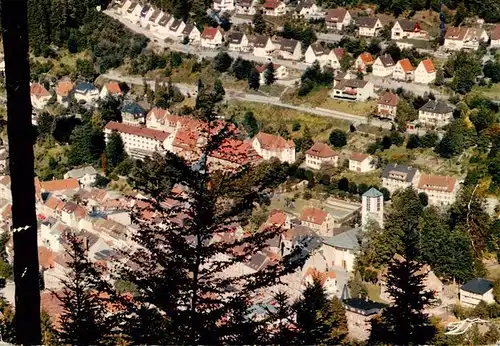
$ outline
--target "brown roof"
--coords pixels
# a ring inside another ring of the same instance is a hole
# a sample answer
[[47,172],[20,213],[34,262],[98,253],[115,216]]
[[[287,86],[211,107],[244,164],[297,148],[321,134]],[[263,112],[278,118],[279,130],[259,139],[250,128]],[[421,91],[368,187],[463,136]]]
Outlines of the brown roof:
[[148,138],[163,142],[168,138],[170,134],[168,132],[141,127],[129,125],[112,121],[111,121],[106,124],[105,128],[113,131],[115,130],[119,132]]
[[322,286],[326,283],[327,279],[336,277],[335,271],[331,271],[321,272],[314,267],[309,267],[306,271],[303,277],[302,283],[304,284],[305,279],[310,276],[313,278],[317,278],[319,279]]
[[268,9],[276,9],[282,2],[279,0],[266,0],[264,4],[263,3],[263,8]]
[[376,17],[360,17],[357,21],[357,23],[359,27],[368,28],[374,28],[378,20],[378,18]]
[[397,21],[403,30],[404,31],[414,31],[417,26],[417,22],[406,19],[400,19]]
[[398,61],[399,64],[405,73],[407,73],[412,71],[415,69],[412,65],[409,59],[402,59]]
[[385,54],[378,57],[379,60],[380,58],[381,63],[386,67],[394,66],[394,62],[392,58],[389,54]]
[[[270,64],[263,64],[265,65],[260,65],[255,68],[258,73],[261,73],[265,71],[269,65]],[[275,72],[281,65],[275,64],[273,62],[273,67]]]
[[445,39],[458,40],[463,40],[468,32],[468,28],[466,27],[449,27],[446,32],[445,36],[444,37]]
[[328,213],[325,211],[317,208],[311,207],[312,208],[308,208],[304,209],[303,213],[299,220],[309,222],[319,225],[322,225],[326,220]]
[[223,141],[219,148],[212,152],[211,155],[212,157],[223,160],[242,165],[259,161],[262,159],[249,143],[236,139],[228,138]]
[[384,105],[395,107],[397,106],[399,102],[399,96],[391,92],[385,92],[380,98],[377,104]]
[[253,41],[253,43],[254,47],[261,48],[267,47],[266,46],[269,40],[269,38],[268,36],[260,35],[261,36],[256,36]]
[[258,141],[263,149],[268,150],[282,150],[286,149],[295,148],[295,143],[291,140],[285,140],[283,137],[269,134],[263,132],[259,132],[255,137]]
[[438,191],[453,192],[457,181],[454,177],[446,176],[422,175],[419,182],[418,187],[419,189],[430,190]]
[[54,254],[49,248],[41,246],[39,246],[38,249],[38,256],[39,264],[42,268],[46,269],[53,268],[54,264]]
[[342,48],[335,48],[332,50],[339,60],[343,57],[344,53],[344,49]]
[[355,161],[362,162],[370,156],[368,154],[358,153],[353,153],[350,158],[350,159]]
[[281,38],[280,50],[285,51],[292,53],[294,52],[299,42],[298,40]]
[[218,28],[209,27],[205,27],[201,35],[202,38],[205,39],[213,40],[215,37],[218,31]]
[[199,136],[199,132],[195,130],[183,129],[179,129],[176,133],[175,137],[172,144],[173,146],[178,147],[184,150],[195,150],[198,142]]
[[121,89],[118,83],[114,81],[112,81],[107,83],[106,82],[105,86],[107,89],[109,93],[114,94],[119,94],[121,93]]
[[426,60],[422,60],[421,62],[428,73],[431,73],[436,71],[436,70],[431,60],[429,59],[424,59]]
[[365,65],[370,65],[374,63],[374,61],[372,55],[368,52],[363,52],[365,53],[360,54],[359,58],[362,60]]
[[62,210],[64,206],[65,203],[59,199],[53,196],[51,196],[46,200],[45,205],[49,208],[55,210]]
[[30,87],[30,91],[31,95],[33,95],[37,97],[41,97],[50,96],[50,93],[46,90],[44,86],[38,83],[32,83]]
[[170,115],[169,111],[165,109],[157,107],[153,107],[148,113],[146,117],[148,119],[152,119],[150,118],[154,117],[159,121],[164,121],[166,117],[166,116]]
[[267,221],[267,223],[273,225],[282,226],[285,224],[286,220],[286,214],[280,210],[274,210],[272,211],[271,211],[270,215]]
[[[49,316],[51,321],[56,329],[60,327],[60,317],[64,310],[62,302],[57,297],[53,292],[43,292],[40,294],[41,306],[41,310],[45,311]],[[61,295],[64,294],[62,290],[60,291],[54,292]]]
[[334,9],[329,9],[326,14],[326,19],[325,17],[326,22],[334,23],[341,22],[343,21],[348,11],[346,9],[342,8],[338,8]]
[[368,81],[356,79],[343,79],[337,83],[334,87],[334,89],[339,90],[344,90],[344,88],[351,88],[355,89],[359,88],[363,88],[367,85]]
[[56,86],[56,93],[60,96],[65,97],[73,90],[74,86],[72,82],[68,80],[61,80]]
[[338,156],[338,154],[328,145],[324,143],[317,142],[308,150],[307,150],[305,154],[308,155],[323,158],[328,158]]
[[491,40],[500,40],[500,24],[497,24],[495,28],[491,31],[491,36],[490,34]]
[[318,41],[316,42],[311,44],[310,46],[313,52],[316,56],[324,55],[329,53],[329,50],[324,43]]
[[70,178],[72,179],[55,180],[40,182],[39,181],[40,187],[40,189],[46,192],[51,192],[68,190],[81,188],[80,187],[80,186],[77,179],[76,179]]

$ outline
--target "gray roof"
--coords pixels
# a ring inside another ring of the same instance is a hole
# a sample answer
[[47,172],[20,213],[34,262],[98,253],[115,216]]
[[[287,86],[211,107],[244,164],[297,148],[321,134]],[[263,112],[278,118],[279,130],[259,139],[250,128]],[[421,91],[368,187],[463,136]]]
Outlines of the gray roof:
[[299,2],[295,9],[298,13],[299,12],[304,8],[309,8],[317,2],[314,0],[303,0]]
[[365,197],[374,197],[374,198],[383,196],[383,194],[378,190],[372,187],[362,195]]
[[68,171],[67,173],[70,178],[73,178],[78,179],[86,175],[87,174],[92,175],[97,174],[97,172],[94,167],[90,166],[86,166],[84,167],[78,168]]
[[415,175],[418,171],[418,169],[404,165],[394,164],[387,164],[382,173],[382,178],[393,179],[408,182],[412,182]]
[[433,113],[438,114],[445,114],[453,112],[453,108],[449,105],[446,103],[442,101],[429,100],[427,103],[422,106],[419,110],[421,111]]
[[342,90],[346,87],[353,88],[364,88],[368,82],[368,81],[356,79],[344,79],[340,81],[339,81],[335,87],[333,88],[338,90]]
[[417,22],[406,19],[400,19],[397,21],[401,27],[404,31],[413,31],[415,28],[417,24]]
[[395,64],[392,58],[389,54],[387,54],[379,56],[380,60],[385,67],[394,66]]
[[267,43],[268,43],[269,37],[267,36],[262,35],[260,36],[256,36],[253,42],[254,42],[254,47],[262,48],[266,47]]
[[177,19],[173,21],[169,29],[173,31],[177,31],[180,26],[181,25],[183,21],[181,19]]
[[142,7],[141,14],[139,14],[143,17],[146,16],[146,15],[149,11],[151,7],[151,6],[146,4],[143,8]]
[[323,241],[324,244],[334,247],[339,248],[351,250],[355,250],[355,251],[359,250],[359,246],[358,233],[360,232],[360,228],[354,228],[339,234],[335,236],[329,238]]
[[343,302],[345,308],[349,310],[365,316],[372,315],[377,313],[388,305],[381,303],[362,298],[350,298],[348,299],[344,299]]
[[257,271],[265,267],[266,264],[268,263],[269,259],[265,254],[259,252],[254,254],[247,265],[251,268]]
[[186,25],[183,31],[183,35],[188,36],[189,36],[194,28],[195,28],[193,24],[186,24]]
[[231,32],[229,36],[229,43],[235,44],[239,44],[241,43],[243,38],[245,34],[241,32]]
[[140,116],[144,115],[145,111],[140,105],[134,102],[130,102],[125,104],[124,104],[122,108],[122,112],[131,114],[135,115]]
[[287,51],[291,53],[293,53],[300,41],[292,39],[288,39],[282,38],[281,41],[280,50]]
[[162,18],[160,19],[158,24],[162,26],[166,26],[166,25],[170,20],[171,16],[168,14],[164,14]]
[[88,82],[82,82],[78,84],[75,89],[76,92],[86,93],[97,89],[94,85]]
[[160,15],[161,11],[160,9],[156,9],[152,14],[149,19],[150,22],[155,22],[155,21],[158,17]]
[[376,17],[360,17],[357,21],[357,23],[359,27],[368,28],[374,28],[378,20],[378,18]]
[[487,292],[491,289],[493,288],[493,284],[491,281],[484,279],[480,278],[476,278],[469,281],[463,285],[461,286],[461,290],[477,294],[481,294],[481,295]]

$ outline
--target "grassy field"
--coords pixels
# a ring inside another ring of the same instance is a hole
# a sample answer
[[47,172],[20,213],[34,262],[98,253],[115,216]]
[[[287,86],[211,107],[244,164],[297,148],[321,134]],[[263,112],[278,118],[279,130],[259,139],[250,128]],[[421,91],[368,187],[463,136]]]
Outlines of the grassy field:
[[358,185],[362,183],[363,183],[369,186],[373,185],[375,186],[379,186],[381,185],[381,181],[380,176],[381,173],[379,169],[378,169],[371,172],[365,173],[358,173],[347,170],[341,173],[341,176],[347,178],[350,182],[354,182]]
[[492,99],[496,100],[500,100],[500,84],[494,84],[490,87],[486,86],[482,87],[478,86],[474,86],[473,91],[479,93],[483,96]]
[[[312,135],[315,140],[326,141],[331,131],[335,128],[339,128],[346,131],[350,124],[341,120],[330,118],[317,116],[281,107],[264,104],[232,100],[229,104],[229,108],[228,113],[234,112],[241,121],[246,111],[252,111],[257,120],[262,124],[262,128],[267,131],[276,130],[281,126],[286,126],[292,137],[300,135],[304,127],[307,125]],[[301,131],[292,132],[292,124],[298,121],[301,125]]]
[[319,207],[321,206],[321,201],[313,199],[309,200],[306,200],[302,198],[295,198],[295,208],[285,208],[285,197],[293,199],[294,197],[294,193],[286,193],[282,194],[280,198],[273,198],[269,207],[270,212],[275,209],[279,209],[284,210],[298,216],[302,215],[304,209],[308,207],[314,206]]
[[378,302],[384,302],[384,301],[380,299],[380,288],[377,284],[365,283],[366,286],[368,291],[368,298],[371,300]]

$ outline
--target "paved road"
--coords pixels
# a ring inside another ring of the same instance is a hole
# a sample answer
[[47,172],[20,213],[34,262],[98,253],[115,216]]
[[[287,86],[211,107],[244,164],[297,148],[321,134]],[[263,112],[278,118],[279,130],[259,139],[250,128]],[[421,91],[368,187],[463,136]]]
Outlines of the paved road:
[[[226,98],[229,100],[237,100],[249,102],[253,102],[267,104],[296,110],[302,112],[321,116],[334,118],[353,123],[370,124],[373,126],[380,127],[387,129],[391,129],[391,123],[373,119],[369,120],[365,117],[337,111],[319,108],[313,108],[293,105],[284,103],[277,97],[270,97],[245,93],[236,90],[226,89]],[[130,84],[143,85],[145,79],[135,76],[122,75],[115,71],[110,71],[102,75],[106,78],[124,82]],[[175,84],[183,94],[196,95],[196,85],[184,84]],[[147,83],[154,89],[154,81],[148,79]]]
[[386,88],[393,89],[402,88],[410,91],[417,95],[422,96],[426,93],[432,92],[436,96],[441,98],[446,97],[438,91],[431,89],[429,85],[412,83],[405,82],[399,81],[394,80],[389,77],[382,78],[373,76],[372,74],[368,74],[363,78],[373,83],[377,87],[385,89]]

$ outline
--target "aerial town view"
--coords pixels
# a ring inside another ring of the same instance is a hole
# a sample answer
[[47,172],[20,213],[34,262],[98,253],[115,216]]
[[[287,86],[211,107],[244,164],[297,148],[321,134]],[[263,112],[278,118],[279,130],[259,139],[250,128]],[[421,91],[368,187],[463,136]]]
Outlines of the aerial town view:
[[410,1],[376,0],[3,0],[1,9],[0,94],[0,344],[89,345],[500,345],[500,18],[500,1],[418,0]]

